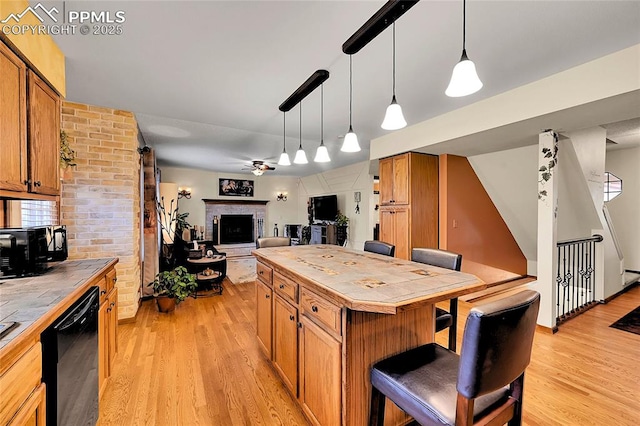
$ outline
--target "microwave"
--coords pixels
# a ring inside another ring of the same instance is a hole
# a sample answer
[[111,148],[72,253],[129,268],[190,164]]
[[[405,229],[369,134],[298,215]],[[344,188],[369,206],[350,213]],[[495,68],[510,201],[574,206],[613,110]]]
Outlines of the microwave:
[[64,228],[41,226],[40,227],[18,228],[8,228],[0,229],[0,277],[18,277],[39,274],[45,272],[48,267],[48,262],[52,260],[66,260],[66,233]]

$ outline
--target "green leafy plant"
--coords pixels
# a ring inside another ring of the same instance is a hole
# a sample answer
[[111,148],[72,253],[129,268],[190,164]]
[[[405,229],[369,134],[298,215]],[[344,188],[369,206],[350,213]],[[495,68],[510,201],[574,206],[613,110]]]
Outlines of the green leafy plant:
[[336,218],[336,224],[339,226],[343,226],[348,225],[349,219],[346,215],[342,214],[340,210],[338,210]]
[[76,156],[76,151],[72,150],[69,144],[68,136],[64,130],[61,130],[60,135],[60,168],[65,169],[71,166],[76,166],[75,160]]
[[[559,138],[557,133],[553,132],[553,136],[554,140],[553,148],[548,148],[546,147],[542,149],[542,153],[545,159],[549,159],[548,165],[543,165],[539,168],[540,178],[538,182],[543,185],[551,179],[552,175],[552,171],[557,164],[558,142]],[[543,189],[538,192],[538,199],[540,200],[548,195],[547,190]]]
[[154,296],[164,296],[175,299],[178,304],[191,294],[195,292],[197,285],[194,274],[189,273],[185,267],[179,266],[171,270],[158,273],[155,279],[149,286],[153,286]]

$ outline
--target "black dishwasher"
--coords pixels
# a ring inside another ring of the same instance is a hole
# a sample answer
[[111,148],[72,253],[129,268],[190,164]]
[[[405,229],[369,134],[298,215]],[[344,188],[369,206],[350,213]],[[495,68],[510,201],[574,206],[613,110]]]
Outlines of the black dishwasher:
[[98,418],[98,328],[99,287],[92,287],[47,329],[42,333],[43,357],[43,380],[46,385],[46,424],[51,425],[66,426],[95,425]]

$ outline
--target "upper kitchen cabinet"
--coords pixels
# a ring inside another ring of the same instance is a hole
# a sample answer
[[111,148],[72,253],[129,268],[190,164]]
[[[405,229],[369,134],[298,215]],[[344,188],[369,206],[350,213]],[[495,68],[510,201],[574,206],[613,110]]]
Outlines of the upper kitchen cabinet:
[[0,144],[0,189],[27,192],[27,157],[26,90],[27,86],[26,77],[26,66],[6,45],[0,42],[0,91]]
[[410,203],[409,192],[410,160],[410,153],[406,153],[389,158],[381,159],[379,163],[380,185],[380,201],[381,205],[406,205]]
[[4,44],[0,42],[0,85],[0,140],[1,144],[0,155],[0,198],[49,199],[59,195],[60,185],[59,177],[60,123],[60,96],[43,80],[25,65],[23,61]]
[[29,69],[28,74],[28,117],[29,167],[29,176],[30,192],[49,195],[58,195],[60,188],[59,172],[60,144],[60,122],[61,118],[60,97],[41,79]]

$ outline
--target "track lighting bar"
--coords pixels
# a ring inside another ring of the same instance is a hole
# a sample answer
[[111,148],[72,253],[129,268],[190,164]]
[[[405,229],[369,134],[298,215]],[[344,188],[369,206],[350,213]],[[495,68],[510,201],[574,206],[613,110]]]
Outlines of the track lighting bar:
[[418,0],[413,1],[401,0],[389,0],[342,45],[342,50],[345,54],[352,55],[358,52],[408,10],[418,2]]
[[317,70],[303,83],[279,106],[279,110],[283,112],[287,112],[289,111],[311,93],[319,86],[329,78],[330,74],[328,70]]

